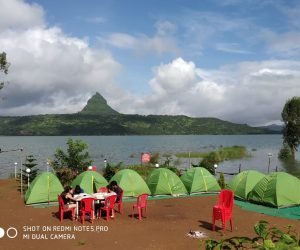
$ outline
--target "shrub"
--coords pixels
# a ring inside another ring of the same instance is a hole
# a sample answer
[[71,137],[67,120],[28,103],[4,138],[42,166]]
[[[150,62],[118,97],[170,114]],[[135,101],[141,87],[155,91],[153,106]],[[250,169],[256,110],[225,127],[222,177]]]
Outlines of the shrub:
[[220,162],[221,161],[220,158],[219,154],[216,152],[211,152],[204,158],[203,159],[199,164],[200,165],[191,165],[194,167],[202,167],[208,170],[211,174],[215,175],[215,170],[214,165]]
[[284,143],[278,154],[278,158],[281,160],[286,160],[293,159],[292,153],[290,147],[285,143]]
[[119,164],[113,165],[112,165],[108,163],[106,167],[103,171],[103,177],[109,182],[112,177],[122,168],[122,162],[117,163]]
[[154,153],[156,154],[151,154],[150,162],[149,163],[154,165],[154,164],[158,163],[160,155],[159,157],[159,153]]
[[72,180],[76,177],[78,173],[77,172],[70,169],[71,168],[64,167],[56,170],[56,175],[61,182],[63,186],[70,185],[71,185]]
[[68,147],[65,153],[61,148],[57,148],[54,155],[54,159],[49,161],[50,166],[52,166],[58,177],[62,183],[70,183],[76,175],[86,170],[92,163],[92,161],[87,150],[88,148],[87,144],[81,140],[77,140],[69,139],[67,142]]
[[224,173],[222,172],[221,171],[220,176],[218,180],[219,186],[220,184],[221,189],[224,189],[225,187],[225,182]]
[[221,249],[259,249],[263,250],[276,249],[281,250],[290,249],[299,250],[300,248],[299,234],[293,230],[291,226],[287,226],[287,230],[288,231],[284,232],[275,227],[269,227],[269,222],[261,220],[254,225],[254,230],[258,237],[251,238],[247,237],[233,237],[225,239],[221,239],[220,241],[212,240],[213,239],[206,240],[206,250]]

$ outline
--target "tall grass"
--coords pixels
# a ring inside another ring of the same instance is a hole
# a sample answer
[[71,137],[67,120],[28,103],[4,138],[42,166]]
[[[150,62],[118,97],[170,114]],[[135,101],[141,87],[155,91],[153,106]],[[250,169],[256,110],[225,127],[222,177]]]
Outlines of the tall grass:
[[218,155],[219,161],[230,160],[239,159],[247,157],[251,156],[250,155],[246,148],[243,146],[232,146],[228,147],[222,147],[219,149],[215,151],[207,152],[183,152],[175,154],[177,158],[205,158],[209,156],[213,152]]

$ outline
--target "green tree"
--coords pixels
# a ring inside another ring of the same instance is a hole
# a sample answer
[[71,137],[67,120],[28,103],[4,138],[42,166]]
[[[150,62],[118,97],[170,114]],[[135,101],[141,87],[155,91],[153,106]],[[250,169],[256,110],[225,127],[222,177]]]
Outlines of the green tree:
[[[3,53],[0,53],[0,72],[4,72],[2,73],[7,74],[8,72],[9,64],[6,57],[6,53],[5,52],[1,52]],[[4,86],[5,82],[0,82],[0,91]]]
[[[29,155],[25,157],[27,158],[26,159],[23,165],[22,174],[22,183],[23,191],[27,191],[26,190],[28,187],[27,182],[28,184],[28,174],[26,170],[26,169],[30,169],[29,175],[29,179],[30,183],[32,182],[37,175],[39,169],[35,167],[37,166],[36,159],[33,155]],[[21,174],[18,174],[17,179],[18,182],[21,183]],[[20,186],[20,191],[21,189],[21,184]]]
[[300,97],[293,97],[293,98],[289,100],[286,102],[281,115],[285,126],[283,130],[283,142],[287,144],[291,150],[292,158],[295,159],[295,152],[300,143]]
[[202,167],[207,169],[211,174],[215,175],[216,173],[216,171],[214,165],[219,163],[220,161],[221,163],[220,154],[219,156],[218,152],[212,152],[210,153],[202,159],[202,161],[197,165],[191,165],[194,167]]
[[66,153],[61,148],[57,148],[54,156],[54,160],[50,160],[50,164],[55,171],[58,177],[62,182],[64,184],[69,184],[74,177],[84,171],[92,164],[92,160],[90,158],[88,151],[88,145],[81,140],[77,140],[69,139],[67,142],[68,147]]
[[293,157],[292,154],[290,147],[286,144],[288,143],[283,143],[282,147],[279,152],[278,154],[278,158],[281,160],[288,160],[292,158]]
[[25,163],[23,165],[25,169],[21,170],[24,172],[22,173],[23,179],[23,183],[28,183],[28,174],[26,170],[26,169],[30,169],[29,175],[29,179],[30,183],[32,182],[37,175],[39,169],[35,167],[37,166],[36,159],[33,155],[27,155],[26,158]]
[[107,165],[105,169],[103,171],[103,177],[109,182],[112,177],[120,170],[122,169],[122,162],[119,162],[119,163],[115,165],[111,165],[110,163],[107,163]]

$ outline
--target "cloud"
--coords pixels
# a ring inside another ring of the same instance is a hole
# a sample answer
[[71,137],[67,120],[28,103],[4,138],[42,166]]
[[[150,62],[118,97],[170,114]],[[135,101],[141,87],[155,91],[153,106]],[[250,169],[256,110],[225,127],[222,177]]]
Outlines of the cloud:
[[4,29],[23,29],[35,27],[44,25],[44,11],[39,5],[35,4],[30,4],[26,3],[21,0],[0,0],[0,31]]
[[[121,66],[108,51],[100,49],[92,49],[85,40],[67,35],[58,27],[54,27],[46,28],[43,24],[38,21],[44,18],[40,17],[25,29],[11,29],[10,23],[6,28],[2,25],[2,29],[0,32],[0,48],[7,52],[9,62],[11,63],[7,77],[10,83],[0,93],[6,97],[5,101],[1,101],[0,110],[0,115],[42,114],[49,113],[73,113],[78,111],[83,108],[89,96],[97,91],[110,98],[118,96],[121,91],[117,84],[115,79],[120,72]],[[4,1],[12,3],[12,7],[28,11],[24,15],[33,15],[41,9],[34,5],[30,5],[20,1]],[[15,25],[22,22],[24,17],[20,14],[20,20],[14,20]],[[20,24],[20,28],[24,28],[24,24]],[[38,26],[34,24],[42,24]]]
[[170,22],[166,21],[156,22],[156,34],[152,37],[142,34],[133,35],[126,33],[113,33],[106,37],[98,37],[98,40],[103,44],[108,44],[108,45],[122,49],[128,49],[133,50],[136,54],[141,55],[150,54],[154,53],[157,55],[169,54],[178,55],[179,51],[176,39],[174,35],[176,32],[176,26]]
[[[226,52],[243,54],[248,53],[248,49],[240,49],[237,44],[243,44],[244,47],[250,46],[258,41],[258,36],[256,35],[258,28],[248,16],[239,17],[238,15],[235,17],[229,17],[222,13],[205,11],[191,10],[185,10],[180,22],[182,30],[182,36],[185,41],[183,45],[188,54],[195,55],[202,55],[203,51],[208,48],[219,50]],[[249,33],[251,33],[251,38],[249,38]]]
[[273,54],[280,55],[278,56],[284,57],[299,56],[300,54],[300,32],[294,31],[287,32],[279,34],[277,34],[271,31],[267,30],[266,30],[261,33],[261,37],[267,42],[268,53]]
[[215,45],[217,50],[229,53],[244,54],[251,54],[251,52],[246,50],[241,49],[237,43],[219,43]]
[[278,123],[281,119],[280,115],[285,102],[290,98],[300,93],[300,63],[296,61],[273,60],[260,62],[247,62],[231,65],[224,66],[218,70],[208,70],[197,68],[195,63],[186,61],[181,58],[178,58],[167,64],[163,64],[154,69],[154,76],[149,82],[151,90],[146,96],[124,99],[119,103],[114,103],[118,110],[125,113],[156,114],[171,114],[176,115],[181,114],[196,117],[217,117],[226,120],[239,123],[247,123],[253,125],[261,125],[272,122]]

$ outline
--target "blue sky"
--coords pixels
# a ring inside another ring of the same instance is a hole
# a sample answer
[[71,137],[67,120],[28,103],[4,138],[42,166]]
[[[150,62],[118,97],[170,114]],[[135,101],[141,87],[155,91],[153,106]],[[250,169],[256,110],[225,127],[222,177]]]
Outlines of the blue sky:
[[30,0],[0,0],[0,50],[7,52],[11,65],[9,74],[6,78],[11,83],[1,92],[6,96],[0,107],[0,115],[9,115],[77,112],[82,109],[89,97],[97,91],[102,94],[113,108],[122,113],[153,114],[181,114],[196,117],[215,117],[234,122],[256,125],[279,123],[281,110],[286,100],[300,93],[299,81],[300,77],[300,1],[244,0],[204,0],[200,1],[166,0],[162,1],[118,0],[66,0],[62,1]]

